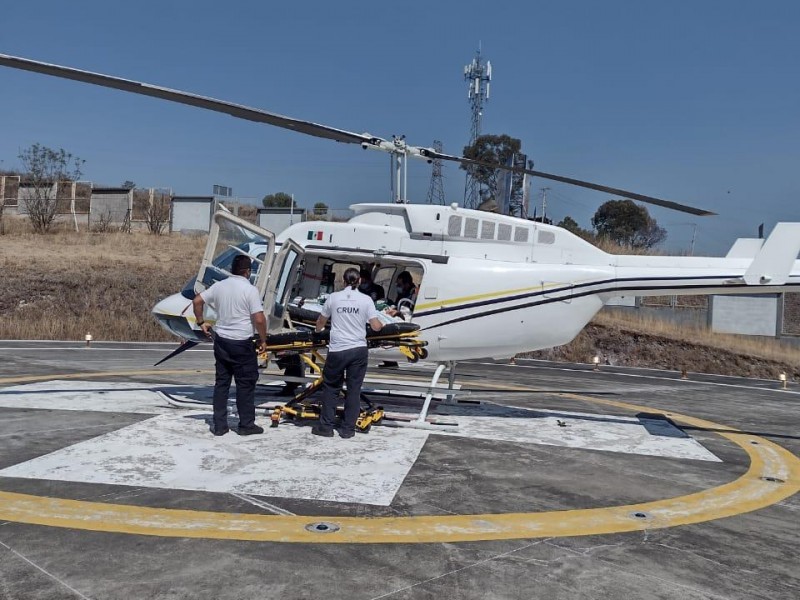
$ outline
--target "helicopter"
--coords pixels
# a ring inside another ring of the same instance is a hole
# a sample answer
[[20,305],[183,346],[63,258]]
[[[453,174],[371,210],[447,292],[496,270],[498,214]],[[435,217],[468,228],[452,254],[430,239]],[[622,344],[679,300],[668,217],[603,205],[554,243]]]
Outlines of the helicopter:
[[[572,340],[602,307],[615,297],[714,294],[772,294],[800,287],[800,223],[778,223],[767,239],[738,239],[725,257],[610,255],[563,228],[516,217],[485,212],[457,206],[408,204],[403,185],[397,185],[395,203],[358,204],[351,206],[354,216],[345,222],[314,221],[295,224],[276,235],[225,212],[216,212],[199,272],[183,291],[158,302],[152,313],[166,329],[184,340],[186,347],[204,341],[190,308],[192,296],[225,276],[235,253],[246,253],[255,260],[254,282],[262,296],[271,334],[295,330],[298,312],[316,304],[334,287],[337,273],[350,266],[368,266],[376,282],[391,289],[401,272],[411,272],[418,289],[416,302],[407,308],[407,318],[419,326],[419,334],[425,343],[424,359],[454,365],[456,361],[480,358],[508,359],[520,353],[562,345]],[[203,96],[78,69],[0,54],[0,65],[177,102],[326,139],[390,153],[399,184],[406,180],[407,159],[452,161],[467,166],[485,166],[566,183],[699,216],[712,215],[710,211],[599,184],[520,167],[493,164],[410,145],[401,137],[386,139],[367,133],[356,133]]]

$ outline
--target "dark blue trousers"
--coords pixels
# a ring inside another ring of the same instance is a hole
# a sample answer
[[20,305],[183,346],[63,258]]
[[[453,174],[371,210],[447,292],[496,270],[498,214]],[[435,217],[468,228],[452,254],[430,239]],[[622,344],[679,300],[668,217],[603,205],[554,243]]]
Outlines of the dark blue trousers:
[[227,421],[228,412],[227,407],[228,398],[232,377],[236,381],[236,401],[240,427],[249,427],[255,425],[255,386],[258,379],[258,367],[256,350],[252,340],[229,340],[216,335],[214,339],[214,353],[216,364],[215,384],[213,397],[214,419],[214,430],[222,430],[228,426]]
[[368,350],[365,346],[357,348],[328,353],[323,370],[322,399],[322,406],[320,420],[320,427],[324,430],[332,430],[335,423],[335,411],[339,392],[344,381],[346,385],[345,412],[341,428],[341,432],[353,432],[360,412],[360,401],[361,389],[368,365]]

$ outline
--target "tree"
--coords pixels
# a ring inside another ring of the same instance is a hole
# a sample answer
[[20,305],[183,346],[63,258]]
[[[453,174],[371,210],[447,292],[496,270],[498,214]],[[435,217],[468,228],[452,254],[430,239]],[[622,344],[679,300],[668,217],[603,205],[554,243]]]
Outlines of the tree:
[[154,235],[161,235],[170,219],[171,197],[165,193],[156,193],[151,190],[144,216],[147,227],[149,232]]
[[265,207],[291,207],[293,202],[292,196],[284,192],[277,192],[277,193],[265,195],[262,202]]
[[657,224],[656,220],[651,217],[646,209],[630,200],[613,200],[605,203],[599,207],[592,219],[592,224],[599,237],[605,237],[621,245],[633,248],[651,248],[666,239],[666,231]]
[[[463,156],[472,159],[495,164],[506,165],[513,155],[521,152],[521,141],[505,134],[500,135],[483,135],[478,137],[473,144],[464,147]],[[474,179],[481,185],[481,200],[492,199],[497,200],[501,169],[482,166],[469,166],[461,165],[462,169],[470,171]]]
[[67,152],[63,149],[55,150],[37,143],[20,152],[19,157],[25,172],[25,180],[29,185],[30,191],[26,200],[26,207],[33,228],[36,233],[44,233],[48,232],[56,216],[57,204],[57,191],[59,183],[69,182],[79,180],[82,173],[81,167],[85,161]]
[[556,225],[584,239],[589,239],[593,238],[592,232],[588,230],[581,228],[577,222],[571,216],[566,216]]
[[122,183],[121,187],[128,190],[135,189],[136,187],[136,183],[132,181],[128,180],[126,180],[126,181]]
[[328,213],[329,208],[327,204],[322,202],[316,202],[313,207],[313,211],[314,215],[318,216],[322,216]]

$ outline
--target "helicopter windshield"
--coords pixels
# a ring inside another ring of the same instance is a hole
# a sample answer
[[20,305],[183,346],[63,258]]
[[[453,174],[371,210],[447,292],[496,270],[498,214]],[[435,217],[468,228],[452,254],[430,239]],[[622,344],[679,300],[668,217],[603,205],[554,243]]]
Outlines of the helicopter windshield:
[[[204,284],[208,287],[217,281],[222,281],[229,276],[234,257],[240,254],[246,254],[256,259],[252,261],[251,282],[254,283],[264,258],[267,244],[264,239],[257,239],[242,243],[236,246],[227,246],[213,259],[212,268],[207,269]],[[195,291],[196,275],[188,280],[181,291],[182,295],[188,299],[193,299],[196,295]]]

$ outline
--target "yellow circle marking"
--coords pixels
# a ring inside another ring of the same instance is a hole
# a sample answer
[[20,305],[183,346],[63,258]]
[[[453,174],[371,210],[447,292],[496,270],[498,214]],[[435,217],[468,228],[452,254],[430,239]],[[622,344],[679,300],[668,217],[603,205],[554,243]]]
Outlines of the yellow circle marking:
[[[43,497],[0,491],[0,519],[13,522],[87,530],[157,536],[304,543],[437,543],[608,534],[684,525],[733,516],[769,506],[800,491],[800,459],[771,441],[708,421],[667,411],[670,418],[692,426],[712,429],[744,450],[750,458],[750,467],[741,477],[727,484],[683,496],[636,504],[588,509],[492,514],[392,517],[359,517],[259,515],[144,507]],[[658,409],[573,394],[560,394],[565,397],[637,411],[653,411]],[[341,529],[332,533],[319,533],[306,530],[307,525],[322,521],[335,523]],[[141,372],[114,372],[118,375],[145,374]],[[647,518],[636,518],[633,513],[644,513]]]

